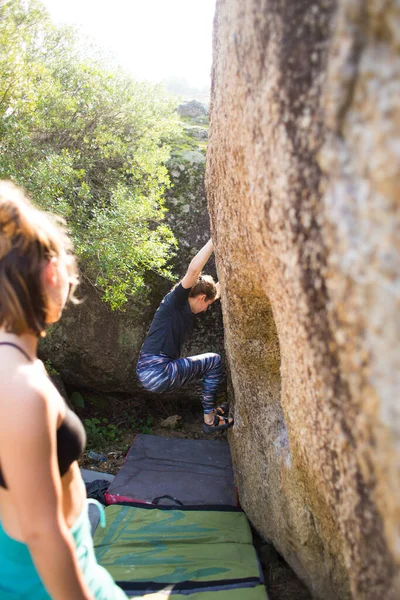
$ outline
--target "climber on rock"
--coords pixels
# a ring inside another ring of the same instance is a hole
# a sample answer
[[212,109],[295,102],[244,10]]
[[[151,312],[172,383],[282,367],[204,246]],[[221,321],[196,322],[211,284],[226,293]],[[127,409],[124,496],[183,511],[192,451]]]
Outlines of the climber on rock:
[[191,261],[184,277],[163,299],[155,315],[140,353],[136,371],[139,381],[146,390],[157,393],[163,393],[183,386],[195,379],[202,379],[202,400],[204,415],[203,432],[207,434],[226,429],[233,424],[233,419],[227,417],[228,407],[227,403],[215,408],[215,396],[221,376],[221,357],[214,353],[207,353],[192,357],[180,358],[182,344],[186,341],[192,332],[194,315],[204,312],[220,297],[219,284],[214,282],[211,276],[201,275],[201,271],[213,252],[213,243],[210,239]]

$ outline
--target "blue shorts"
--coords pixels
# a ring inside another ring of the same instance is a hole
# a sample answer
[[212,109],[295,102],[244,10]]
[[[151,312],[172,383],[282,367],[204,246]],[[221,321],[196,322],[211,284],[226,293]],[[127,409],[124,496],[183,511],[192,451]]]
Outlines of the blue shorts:
[[[12,538],[5,532],[0,521],[0,600],[51,600],[51,596],[47,592],[36,569],[27,545]],[[75,541],[78,561],[86,582],[94,597],[98,600],[126,600],[127,596],[115,583],[109,573],[97,563],[94,551],[89,516],[86,502],[82,511],[72,527],[71,532]]]

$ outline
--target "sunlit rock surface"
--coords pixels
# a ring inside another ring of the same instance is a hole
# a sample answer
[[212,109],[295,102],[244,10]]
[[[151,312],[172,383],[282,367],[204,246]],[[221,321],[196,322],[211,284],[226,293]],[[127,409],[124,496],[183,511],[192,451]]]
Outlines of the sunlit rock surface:
[[400,2],[365,0],[324,1],[218,0],[214,33],[213,83],[206,186],[216,249],[217,268],[222,287],[226,347],[235,404],[235,424],[230,439],[241,503],[256,528],[274,544],[319,600],[394,600],[400,597],[399,565],[400,555],[400,403],[400,242],[399,193],[400,165]]

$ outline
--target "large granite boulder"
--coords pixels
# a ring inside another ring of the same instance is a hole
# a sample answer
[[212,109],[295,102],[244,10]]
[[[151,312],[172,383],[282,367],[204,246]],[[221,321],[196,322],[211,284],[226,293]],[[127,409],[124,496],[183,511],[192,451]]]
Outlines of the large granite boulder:
[[217,0],[214,34],[213,84],[206,184],[222,295],[226,348],[235,405],[235,426],[229,434],[241,503],[258,531],[272,541],[319,600],[394,600],[400,597],[400,455],[399,393],[400,389],[400,242],[399,235],[400,117],[399,2],[371,0],[291,0],[279,3],[272,0]]
[[[135,373],[135,367],[140,349],[158,304],[174,284],[154,275],[149,286],[149,305],[142,305],[133,301],[129,302],[124,312],[113,311],[102,301],[99,291],[87,284],[81,287],[79,295],[85,299],[80,305],[68,307],[60,322],[51,328],[47,337],[41,341],[40,356],[50,361],[66,383],[106,392],[142,393],[152,396],[140,388]],[[167,212],[166,220],[179,242],[179,249],[173,263],[173,269],[178,279],[182,277],[190,260],[209,238],[209,219],[204,189],[205,151],[196,141],[188,138],[188,143],[174,153],[169,162],[168,167],[173,185],[166,199]],[[224,354],[222,318],[220,304],[216,303],[207,313],[196,316],[194,334],[183,350],[186,356],[209,351]],[[199,403],[195,384],[170,395]],[[212,258],[204,271],[215,276],[215,264]]]

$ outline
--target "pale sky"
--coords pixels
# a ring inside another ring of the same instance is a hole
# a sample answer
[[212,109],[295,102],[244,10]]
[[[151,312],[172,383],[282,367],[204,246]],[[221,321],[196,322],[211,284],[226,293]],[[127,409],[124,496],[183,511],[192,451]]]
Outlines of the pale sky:
[[216,0],[41,0],[49,11],[54,22],[74,25],[85,34],[90,36],[100,45],[111,51],[121,65],[137,78],[155,81],[170,77],[178,77],[185,78],[191,86],[201,87],[209,84],[212,55],[212,25]]

